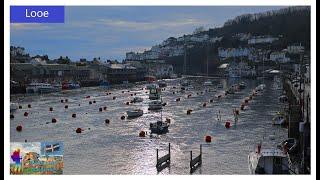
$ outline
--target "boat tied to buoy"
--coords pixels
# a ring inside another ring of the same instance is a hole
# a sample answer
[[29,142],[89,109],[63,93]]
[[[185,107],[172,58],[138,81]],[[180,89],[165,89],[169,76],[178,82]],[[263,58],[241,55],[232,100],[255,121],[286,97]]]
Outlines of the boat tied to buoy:
[[128,117],[130,118],[139,117],[143,115],[143,110],[139,109],[133,109],[135,110],[130,110],[126,112]]

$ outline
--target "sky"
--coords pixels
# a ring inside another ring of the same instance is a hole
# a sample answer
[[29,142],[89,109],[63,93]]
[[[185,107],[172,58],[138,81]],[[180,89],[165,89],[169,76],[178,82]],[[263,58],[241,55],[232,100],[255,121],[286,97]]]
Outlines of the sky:
[[198,27],[202,26],[208,28],[220,27],[228,20],[243,14],[264,12],[270,10],[276,10],[284,7],[274,6],[231,6],[227,7],[221,6],[142,6],[124,6],[120,7],[108,6],[101,7],[87,6],[69,6],[65,8],[65,23],[55,24],[11,24],[10,37],[11,45],[24,47],[28,53],[33,56],[38,54],[41,55],[47,54],[51,60],[62,56],[67,56],[75,61],[84,58],[91,60],[95,57],[101,57],[102,60],[111,59],[121,60],[125,58],[125,53],[130,51],[139,52],[149,49],[154,45],[159,44],[169,37],[179,37],[185,34],[190,34]]

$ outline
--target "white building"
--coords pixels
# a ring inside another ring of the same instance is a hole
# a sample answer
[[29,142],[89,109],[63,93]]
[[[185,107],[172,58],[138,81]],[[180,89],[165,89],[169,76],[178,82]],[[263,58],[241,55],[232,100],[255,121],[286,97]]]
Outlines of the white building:
[[38,57],[34,58],[32,58],[30,62],[31,64],[36,65],[40,64],[43,65],[47,64],[48,63],[44,60]]
[[246,48],[229,48],[225,49],[223,48],[219,48],[218,50],[218,54],[221,59],[223,59],[235,57],[242,57],[249,56],[250,52],[251,54],[252,49]]
[[286,63],[290,61],[290,58],[288,57],[286,57],[286,52],[284,51],[275,51],[277,52],[272,52],[270,55],[270,60],[273,61],[281,63]]
[[204,35],[192,35],[190,39],[190,41],[195,42],[205,42],[209,40],[209,36],[206,34],[202,34]]
[[275,37],[261,36],[257,36],[253,37],[248,40],[248,44],[255,44],[270,43],[274,43],[272,42],[276,41],[280,39]]
[[291,54],[298,54],[304,52],[304,45],[303,47],[300,43],[299,45],[293,45],[287,46],[287,52]]

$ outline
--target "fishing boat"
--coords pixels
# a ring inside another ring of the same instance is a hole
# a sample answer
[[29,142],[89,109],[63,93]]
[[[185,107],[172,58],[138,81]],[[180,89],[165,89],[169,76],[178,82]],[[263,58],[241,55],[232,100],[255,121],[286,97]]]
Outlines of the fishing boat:
[[161,101],[157,100],[155,101],[151,101],[149,104],[149,110],[158,110],[162,109],[163,105]]
[[146,85],[146,89],[149,89],[147,90],[158,88],[158,85],[153,83],[152,84],[148,84]]
[[278,149],[283,150],[281,151],[286,151],[290,154],[293,154],[297,152],[298,142],[298,140],[294,138],[289,138],[285,140],[281,142],[281,143],[277,145]]
[[238,84],[238,85],[240,89],[244,89],[246,86],[245,81],[244,83],[243,81]]
[[151,88],[149,91],[149,99],[151,100],[155,100],[160,99],[160,92],[161,92],[160,88]]
[[286,114],[284,114],[280,112],[278,112],[272,120],[272,124],[275,125],[280,125],[282,126],[286,124],[287,122],[285,115]]
[[130,102],[134,103],[143,102],[143,98],[139,97],[134,97],[132,101]]
[[208,80],[207,80],[202,84],[205,86],[212,86],[213,85],[212,81]]
[[184,87],[186,87],[190,85],[190,82],[185,80],[186,81],[181,82],[180,85]]
[[234,94],[235,93],[235,89],[233,85],[232,87],[231,87],[226,90],[226,94]]
[[139,109],[133,109],[135,110],[130,110],[126,112],[128,117],[131,118],[138,117],[143,115],[143,110]]
[[17,110],[18,109],[18,105],[15,103],[10,103],[10,112],[13,112]]
[[284,103],[285,102],[289,101],[288,100],[288,97],[285,95],[283,95],[279,97],[279,101]]
[[163,134],[168,132],[169,124],[169,123],[161,121],[160,119],[159,121],[152,123],[150,123],[150,127],[151,133],[159,134]]
[[159,83],[158,81],[158,86],[161,88],[168,86],[167,85],[164,81],[160,81]]
[[223,85],[222,84],[218,84],[217,87],[218,89],[222,89],[223,87]]
[[62,85],[62,89],[65,90],[77,89],[80,88],[80,84],[75,82],[63,82]]
[[50,84],[48,83],[30,83],[26,88],[26,92],[29,93],[47,93],[56,92],[60,90],[61,89],[56,88]]
[[99,86],[103,88],[107,88],[110,87],[110,83],[107,81],[104,80],[100,82],[99,85]]
[[261,146],[258,145],[257,151],[253,152],[251,152],[248,156],[249,172],[252,174],[289,174],[289,161],[288,157],[286,153],[278,149],[265,149],[261,150]]

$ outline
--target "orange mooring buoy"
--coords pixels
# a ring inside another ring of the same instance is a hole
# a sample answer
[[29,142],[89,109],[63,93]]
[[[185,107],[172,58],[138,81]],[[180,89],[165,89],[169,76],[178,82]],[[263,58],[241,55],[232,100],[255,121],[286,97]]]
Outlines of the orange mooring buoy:
[[22,131],[22,127],[23,126],[19,125],[16,127],[16,131],[21,132]]
[[53,108],[51,107],[50,106],[49,111],[53,111]]
[[113,99],[114,100],[117,98],[114,96]]
[[123,116],[120,117],[123,121],[125,118],[124,114]]
[[31,104],[28,104],[28,108],[31,108]]
[[190,115],[192,111],[193,110],[189,109],[187,111],[187,115]]
[[10,114],[10,119],[13,119],[14,117],[14,115],[12,114]]
[[105,110],[107,110],[107,107],[105,106],[102,108]]
[[180,101],[180,98],[177,98],[176,100],[177,102]]
[[208,102],[213,103],[213,99],[209,99],[211,100]]
[[227,121],[225,124],[225,126],[227,129],[231,127],[231,125],[230,121]]
[[99,111],[100,112],[102,112],[102,108],[100,106]]
[[86,98],[90,98],[90,96],[86,96]]
[[27,111],[26,113],[25,111],[24,116],[27,117],[29,113]]
[[212,141],[212,137],[208,135],[206,136],[205,137],[205,142],[210,143]]
[[239,110],[237,108],[235,111],[236,116],[237,115],[239,115]]
[[129,105],[130,103],[131,102],[126,102],[126,105]]
[[95,99],[93,102],[94,103],[96,103]]
[[68,99],[65,99],[65,102],[68,102]]
[[205,103],[204,102],[202,106],[205,107],[206,107],[207,104]]
[[76,131],[76,133],[81,133],[82,131],[82,129],[81,128],[77,128]]
[[109,118],[108,120],[107,118],[105,121],[105,124],[109,124],[110,122]]
[[68,109],[68,105],[65,105],[65,109]]
[[146,135],[145,131],[140,131],[139,136],[140,137],[145,137],[145,133]]
[[71,117],[76,118],[76,114],[75,113],[71,115],[73,116]]
[[62,100],[60,100],[61,103],[65,103],[64,102],[63,98]]
[[89,104],[92,104],[92,101],[89,101]]
[[20,104],[18,108],[21,109],[22,109],[22,106]]

